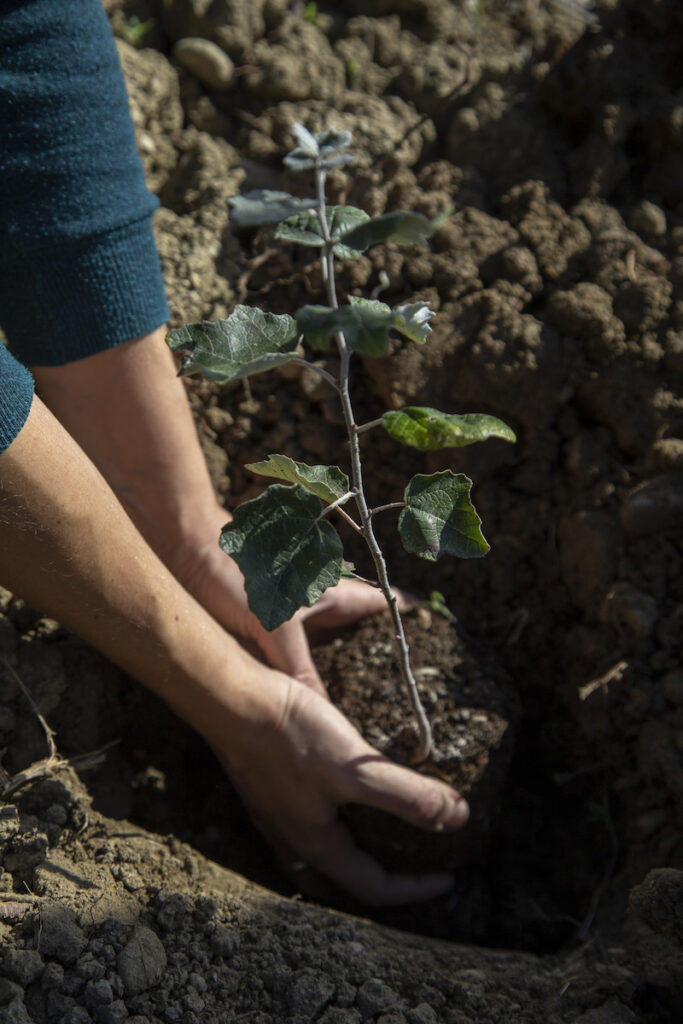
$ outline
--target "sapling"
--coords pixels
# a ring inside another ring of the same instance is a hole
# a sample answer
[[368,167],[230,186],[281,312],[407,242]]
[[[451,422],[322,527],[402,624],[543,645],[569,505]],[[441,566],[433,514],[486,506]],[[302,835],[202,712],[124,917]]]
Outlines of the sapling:
[[[392,212],[373,218],[355,206],[326,204],[326,177],[329,170],[351,162],[349,132],[329,130],[313,134],[301,125],[294,125],[297,147],[285,157],[285,163],[295,171],[314,172],[315,196],[300,199],[282,191],[256,190],[229,199],[232,221],[241,227],[277,223],[276,236],[280,241],[318,248],[328,305],[305,305],[290,317],[239,304],[227,319],[185,326],[169,333],[170,348],[183,354],[181,375],[200,371],[209,379],[225,384],[290,362],[311,368],[328,382],[339,396],[349,447],[349,475],[336,466],[306,465],[279,453],[246,467],[255,473],[287,482],[269,486],[258,498],[242,503],[221,533],[220,545],[236,562],[244,575],[249,607],[267,630],[274,630],[303,606],[312,606],[326,589],[346,577],[360,578],[351,564],[344,561],[341,540],[330,520],[336,514],[364,538],[370,552],[379,585],[390,609],[403,677],[418,721],[418,742],[413,762],[425,761],[432,747],[432,735],[410,665],[409,650],[396,597],[389,582],[385,560],[374,532],[374,518],[382,512],[399,509],[398,530],[405,550],[433,562],[446,552],[460,557],[482,556],[490,549],[480,530],[481,522],[470,500],[471,480],[449,470],[411,478],[401,499],[370,508],[364,488],[360,438],[381,427],[395,440],[422,451],[464,446],[493,436],[514,442],[514,432],[498,418],[484,414],[447,414],[428,407],[410,407],[389,411],[371,422],[357,424],[349,389],[351,360],[356,355],[383,357],[392,331],[420,345],[426,343],[434,313],[422,300],[392,308],[378,299],[352,296],[340,305],[335,276],[335,259],[358,259],[364,251],[379,243],[425,244],[444,218],[432,220],[417,212]],[[301,353],[327,351],[333,343],[338,352],[338,369],[334,374]]]

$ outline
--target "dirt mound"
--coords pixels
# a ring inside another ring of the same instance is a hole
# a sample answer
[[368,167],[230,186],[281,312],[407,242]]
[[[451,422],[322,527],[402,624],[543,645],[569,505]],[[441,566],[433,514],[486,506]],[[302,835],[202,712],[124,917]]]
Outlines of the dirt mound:
[[[377,247],[341,272],[341,289],[366,294],[387,274],[386,302],[425,299],[439,312],[426,347],[396,343],[392,360],[364,360],[353,379],[358,405],[369,420],[405,402],[496,414],[514,426],[520,442],[513,448],[499,442],[421,458],[421,472],[455,467],[475,480],[474,499],[493,549],[487,558],[434,569],[408,557],[386,533],[392,576],[423,597],[437,586],[468,635],[510,680],[523,712],[513,754],[496,786],[501,813],[489,850],[461,873],[450,901],[386,915],[385,922],[424,935],[402,934],[294,900],[205,749],[169,712],[78,641],[6,592],[0,605],[0,716],[6,801],[0,816],[0,1024],[215,1021],[419,1024],[499,1021],[669,1024],[680,1016],[683,977],[675,944],[683,850],[683,488],[683,84],[680,73],[683,19],[678,1],[595,0],[595,25],[572,14],[570,2],[395,0],[308,5],[276,0],[131,2],[110,2],[147,175],[163,202],[156,226],[175,324],[224,316],[238,300],[289,313],[320,288],[319,266],[260,231],[237,232],[224,199],[245,187],[300,187],[281,167],[293,122],[352,129],[361,156],[357,166],[330,176],[331,199],[345,198],[374,214],[403,207],[434,215],[455,206],[428,248]],[[338,413],[317,380],[283,374],[223,388],[191,381],[189,392],[217,490],[232,503],[261,489],[241,467],[276,450],[298,459],[335,460],[341,447]],[[12,673],[17,672],[56,732],[60,755],[80,756],[121,737],[98,768],[11,788],[11,777],[46,755],[45,738]],[[370,488],[385,502],[415,470],[414,456],[380,436],[368,451]],[[172,56],[176,41],[203,38],[231,59],[233,78],[212,89],[200,67],[191,73]],[[634,894],[633,906],[661,935],[627,914],[627,893],[657,868]],[[319,658],[329,668],[340,653],[333,643]],[[363,569],[365,557],[350,538],[349,556]],[[143,50],[130,45],[150,17]],[[452,941],[509,947],[500,952]]]

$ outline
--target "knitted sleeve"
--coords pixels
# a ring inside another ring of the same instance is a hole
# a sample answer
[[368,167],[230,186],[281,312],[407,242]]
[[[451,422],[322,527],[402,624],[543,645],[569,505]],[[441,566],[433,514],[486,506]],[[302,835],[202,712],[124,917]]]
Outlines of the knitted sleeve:
[[99,0],[0,0],[0,322],[12,352],[26,365],[62,365],[159,328],[169,316],[151,222],[158,201],[146,188],[129,112],[126,89],[110,27]]
[[24,425],[31,407],[34,389],[32,377],[27,369],[14,360],[0,340],[0,454],[9,446]]

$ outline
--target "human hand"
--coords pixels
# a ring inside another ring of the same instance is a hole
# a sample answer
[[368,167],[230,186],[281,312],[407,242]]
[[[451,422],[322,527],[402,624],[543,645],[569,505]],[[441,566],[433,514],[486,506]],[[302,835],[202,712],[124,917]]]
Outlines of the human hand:
[[[269,666],[292,677],[325,696],[326,690],[314,665],[308,641],[317,634],[341,629],[385,609],[386,602],[380,590],[360,581],[343,580],[335,587],[328,588],[314,606],[300,609],[293,618],[273,631],[267,631],[248,607],[243,576],[236,563],[218,546],[218,537],[230,514],[218,509],[213,518],[213,528],[201,535],[197,533],[171,554],[165,554],[165,560],[181,583],[226,630],[247,645],[253,653],[258,653]],[[416,602],[405,592],[396,590],[400,611],[405,610]]]
[[470,815],[467,803],[445,784],[396,765],[368,745],[343,715],[310,688],[278,673],[263,671],[260,688],[273,689],[250,724],[245,720],[236,737],[214,739],[207,737],[231,778],[255,824],[274,849],[284,869],[311,868],[366,905],[391,906],[424,901],[447,892],[453,881],[449,875],[412,875],[386,872],[369,854],[358,848],[338,813],[341,806],[350,803],[371,805],[428,830],[450,830],[463,826]]

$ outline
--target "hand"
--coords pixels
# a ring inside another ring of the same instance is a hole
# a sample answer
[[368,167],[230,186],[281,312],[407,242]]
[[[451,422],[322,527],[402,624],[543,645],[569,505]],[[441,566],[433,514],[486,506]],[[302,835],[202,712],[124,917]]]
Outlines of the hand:
[[454,829],[465,824],[469,814],[467,803],[445,784],[393,764],[368,745],[338,710],[307,687],[276,673],[270,673],[274,690],[266,702],[272,713],[264,720],[261,714],[253,728],[244,727],[229,742],[213,741],[212,746],[231,777],[257,827],[274,848],[284,868],[296,862],[314,869],[363,903],[382,907],[423,901],[447,892],[453,881],[449,875],[420,876],[388,873],[368,854],[359,849],[337,813],[340,806],[347,803],[367,804],[396,815],[415,825],[431,830]]
[[[221,529],[230,518],[228,513],[218,509],[214,517],[215,525],[207,537],[185,544],[182,550],[166,554],[164,559],[181,583],[223,627],[255,653],[259,652],[267,664],[309,686],[323,696],[326,692],[311,656],[308,640],[318,633],[341,629],[361,619],[378,613],[386,608],[386,601],[378,589],[359,581],[343,580],[335,587],[329,588],[312,608],[302,608],[292,619],[270,632],[264,629],[248,607],[242,574],[235,562],[219,548],[218,539]],[[406,592],[396,590],[401,611],[415,603]]]

